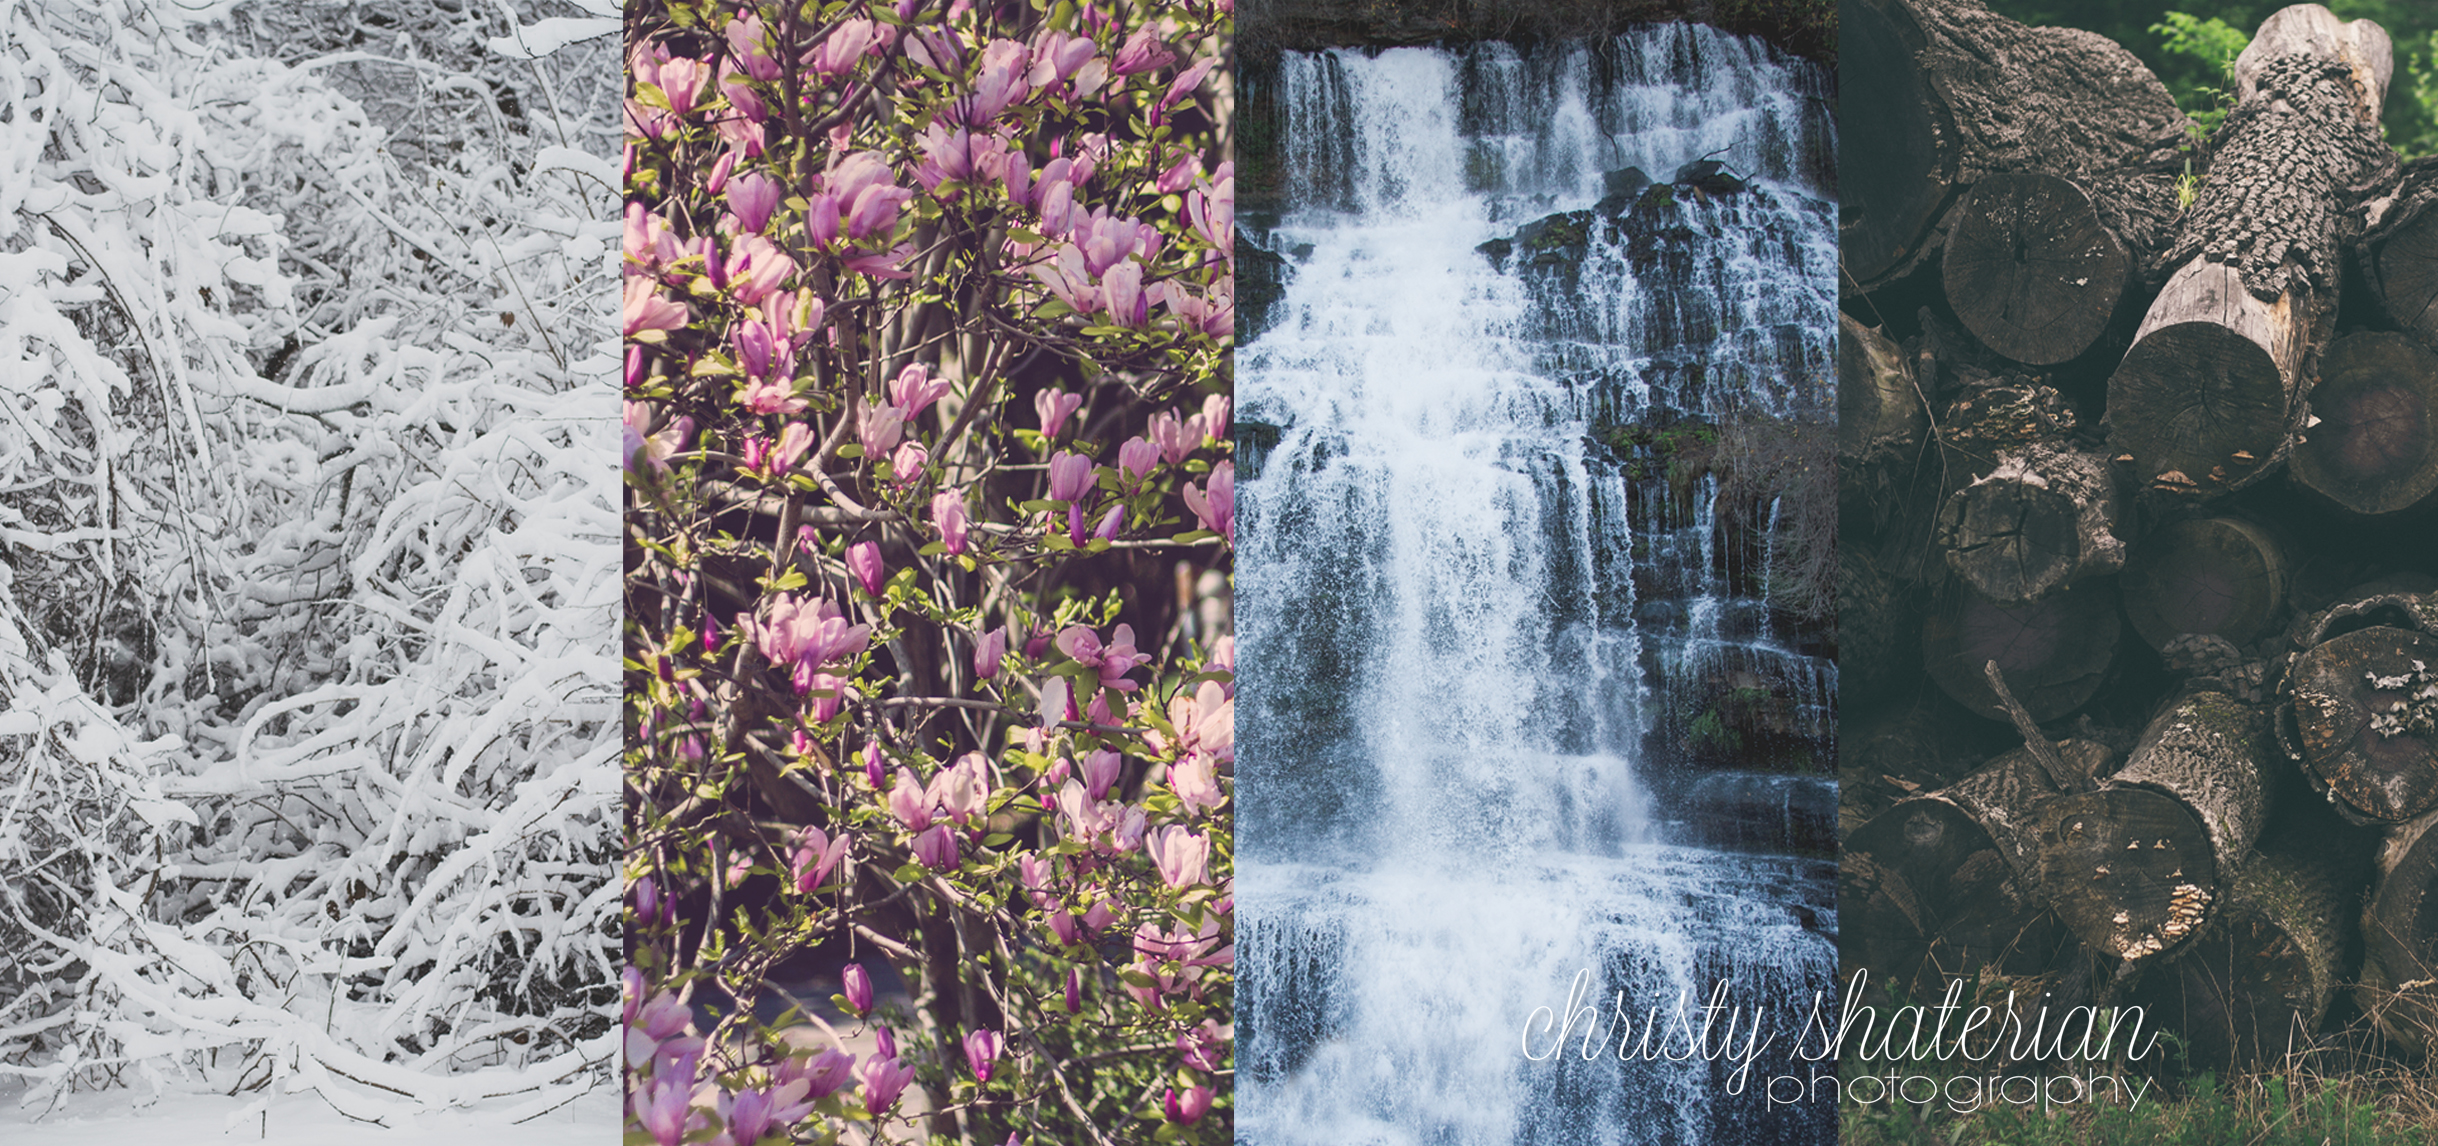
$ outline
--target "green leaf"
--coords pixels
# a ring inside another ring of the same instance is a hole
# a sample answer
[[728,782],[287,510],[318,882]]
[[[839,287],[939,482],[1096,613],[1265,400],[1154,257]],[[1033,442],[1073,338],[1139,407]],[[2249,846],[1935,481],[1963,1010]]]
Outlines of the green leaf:
[[902,884],[909,884],[921,881],[928,874],[928,869],[919,862],[909,862],[893,872],[893,879]]
[[863,448],[858,443],[847,443],[842,445],[835,451],[837,456],[850,459],[861,458],[864,454]]

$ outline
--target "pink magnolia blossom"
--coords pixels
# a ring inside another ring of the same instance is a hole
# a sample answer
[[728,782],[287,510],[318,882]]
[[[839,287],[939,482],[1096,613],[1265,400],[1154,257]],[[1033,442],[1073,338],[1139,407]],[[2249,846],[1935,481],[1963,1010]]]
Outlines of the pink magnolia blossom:
[[657,84],[666,96],[672,112],[681,119],[690,114],[704,82],[712,73],[712,66],[704,61],[683,56],[670,59],[659,66],[656,78]]
[[887,579],[887,569],[883,562],[877,542],[865,541],[849,547],[845,559],[849,570],[868,595],[879,597]]
[[1138,483],[1148,476],[1160,461],[1160,450],[1149,441],[1140,436],[1129,439],[1121,445],[1119,452],[1119,468],[1131,482]]
[[721,194],[739,158],[739,152],[733,148],[723,152],[706,177],[704,183],[705,194],[717,195]]
[[1148,118],[1150,124],[1157,126],[1164,122],[1167,111],[1182,98],[1192,93],[1218,62],[1216,56],[1199,61],[1190,67],[1174,81],[1153,108]]
[[887,803],[892,815],[911,831],[921,832],[932,826],[933,804],[920,779],[909,767],[900,765],[887,796]]
[[858,1072],[864,1082],[865,1094],[864,1106],[867,1113],[876,1116],[892,1107],[915,1076],[914,1068],[901,1064],[893,1057],[875,1057],[865,1062]]
[[1155,36],[1152,28],[1146,26],[1137,29],[1119,50],[1111,65],[1111,70],[1121,77],[1165,67],[1174,62],[1177,57]]
[[734,55],[752,77],[766,82],[779,80],[783,64],[766,50],[769,39],[765,26],[758,15],[742,12],[725,26],[724,33]]
[[[780,1061],[772,1070],[774,1080],[784,1086],[801,1082],[805,1087],[805,1098],[816,1101],[838,1091],[852,1080],[856,1056],[835,1047],[812,1056],[791,1056]],[[850,965],[850,971],[860,972],[860,966]],[[865,1006],[869,1006],[868,985]]]
[[780,186],[777,181],[759,172],[753,172],[737,178],[729,184],[725,197],[731,211],[735,214],[743,230],[757,234],[763,231],[780,200]]
[[909,420],[919,416],[926,408],[948,393],[951,387],[948,380],[929,378],[927,365],[917,363],[906,366],[889,384],[889,393],[892,403],[901,409],[905,418]]
[[1224,804],[1225,798],[1219,786],[1213,758],[1200,753],[1192,753],[1169,765],[1169,783],[1185,808],[1196,811],[1215,810]]
[[987,1082],[991,1076],[994,1064],[1002,1049],[1002,1041],[997,1031],[977,1030],[967,1034],[963,1041],[963,1047],[969,1066],[978,1081]]
[[1220,534],[1233,544],[1233,463],[1224,461],[1213,467],[1209,478],[1207,492],[1189,483],[1182,492],[1187,506],[1207,529]]
[[972,660],[976,678],[985,680],[992,679],[999,673],[1007,648],[1007,627],[1001,626],[979,637]]
[[891,471],[897,484],[909,484],[921,476],[922,468],[928,459],[928,452],[916,442],[909,441],[900,445],[891,455]]
[[870,1012],[874,998],[874,989],[869,975],[860,963],[850,963],[843,968],[841,976],[842,992],[847,1001],[849,1009],[859,1017]]
[[809,893],[822,885],[844,855],[851,839],[843,830],[833,841],[819,827],[808,825],[798,830],[790,863],[795,885],[799,893]]
[[1138,328],[1145,324],[1151,299],[1142,288],[1142,263],[1128,260],[1111,267],[1103,277],[1103,294],[1107,312],[1114,325],[1127,328]]
[[1145,848],[1167,886],[1176,889],[1206,882],[1210,840],[1181,826],[1171,825],[1152,830],[1145,838]]
[[868,742],[862,751],[867,781],[876,790],[880,788],[884,780],[886,761],[877,742]]
[[1066,980],[1064,1001],[1068,1012],[1072,1014],[1079,1014],[1082,1008],[1080,975],[1078,970],[1070,967]]
[[718,261],[712,278],[714,285],[730,291],[739,304],[750,307],[757,306],[776,291],[781,283],[796,274],[799,269],[793,260],[767,239],[758,234],[740,233],[733,240],[725,257]]
[[824,76],[835,76],[846,72],[876,39],[878,29],[872,20],[859,18],[842,21],[813,53],[809,62],[813,71]]
[[1072,79],[1086,62],[1094,59],[1096,48],[1090,37],[1076,36],[1060,31],[1045,31],[1038,37],[1031,53],[1031,68],[1027,75],[1027,82],[1036,88]]
[[625,337],[634,338],[641,332],[674,330],[684,327],[690,319],[690,313],[685,304],[662,298],[658,293],[655,279],[643,276],[627,277],[624,292],[623,313]]
[[1211,184],[1206,188],[1196,188],[1187,195],[1187,212],[1191,227],[1196,234],[1233,261],[1233,168],[1231,162],[1221,164],[1216,170]]
[[1198,1085],[1190,1087],[1181,1095],[1173,1088],[1168,1089],[1162,1106],[1168,1121],[1184,1125],[1191,1125],[1199,1121],[1209,1110],[1214,1097],[1210,1088]]
[[810,675],[801,692],[812,697],[813,703],[809,716],[817,723],[825,723],[837,716],[848,700],[856,698],[859,694],[845,679],[829,673],[816,672]]
[[1227,394],[1212,394],[1205,397],[1201,419],[1203,431],[1213,443],[1227,440],[1230,423],[1231,400]]
[[1191,152],[1179,148],[1177,153],[1179,157],[1156,178],[1155,187],[1161,194],[1172,194],[1189,189],[1203,174],[1199,157]]
[[1181,465],[1202,443],[1202,434],[1188,430],[1188,423],[1173,409],[1152,414],[1147,431],[1150,441],[1157,446],[1160,456],[1171,465]]
[[977,819],[986,811],[987,797],[993,785],[992,769],[987,758],[979,753],[969,752],[960,757],[955,765],[938,772],[926,792],[926,799],[961,826]]
[[928,830],[918,835],[912,845],[915,856],[927,867],[935,871],[953,871],[960,865],[957,833],[947,823],[936,823]]
[[1115,540],[1125,520],[1127,507],[1122,503],[1112,504],[1092,533],[1095,540]]
[[897,406],[883,404],[876,399],[865,399],[858,408],[856,419],[856,431],[865,456],[878,458],[885,455],[895,448],[903,436],[904,414]]
[[[1075,716],[1069,683],[1063,678],[1054,678],[1042,686],[1038,714],[1039,723],[1045,727],[1056,725]],[[1028,656],[1035,655],[1030,651],[1028,645]]]
[[1087,754],[1081,766],[1088,796],[1093,801],[1103,800],[1122,772],[1123,762],[1122,754],[1114,750],[1098,749]]
[[1084,455],[1062,451],[1053,456],[1048,466],[1050,499],[1072,503],[1080,500],[1089,492],[1094,468],[1090,458]]
[[[934,495],[930,506],[934,524],[940,533],[945,551],[952,555],[962,555],[968,546],[969,525],[962,491],[954,489],[945,489]],[[1004,650],[1004,633],[1000,644]],[[995,657],[992,664],[995,671],[996,662]]]
[[1027,52],[1022,44],[1004,39],[994,39],[983,51],[981,68],[973,83],[972,94],[958,101],[956,109],[963,123],[978,126],[989,122],[1029,94],[1030,85],[1027,78]]

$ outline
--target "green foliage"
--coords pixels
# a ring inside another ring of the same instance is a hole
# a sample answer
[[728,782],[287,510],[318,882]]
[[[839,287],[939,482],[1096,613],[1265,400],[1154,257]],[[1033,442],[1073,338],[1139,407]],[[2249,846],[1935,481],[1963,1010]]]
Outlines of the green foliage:
[[[2249,43],[2249,35],[2215,17],[2204,18],[2177,11],[2168,11],[2160,23],[2151,25],[2148,31],[2161,36],[2164,52],[2193,58],[2204,65],[2206,73],[2223,78],[2229,75],[2234,60]],[[2192,117],[2199,132],[2214,131],[2233,104],[2230,88],[2193,84],[2171,90],[2179,106]]]
[[1704,711],[1692,720],[1687,729],[1687,746],[1696,751],[1712,749],[1730,753],[1741,750],[1742,742],[1741,734],[1728,726],[1717,711],[1713,709]]

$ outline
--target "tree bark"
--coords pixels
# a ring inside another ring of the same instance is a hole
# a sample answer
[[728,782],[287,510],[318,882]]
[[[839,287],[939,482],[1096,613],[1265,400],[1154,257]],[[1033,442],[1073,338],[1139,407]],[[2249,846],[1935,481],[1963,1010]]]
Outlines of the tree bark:
[[2308,1046],[2335,993],[2352,923],[2346,890],[2333,866],[2299,856],[2259,854],[2252,857],[2233,881],[2219,917],[2178,956],[2145,972],[2126,1002],[2142,1006],[2158,1027],[2182,1035],[2189,1068],[2225,1075],[2275,1062],[2287,1052]]
[[2036,721],[2047,722],[2075,710],[2097,694],[2114,656],[2121,632],[2116,588],[2112,580],[2104,579],[2061,590],[2031,602],[2007,606],[1987,601],[1954,582],[1942,593],[1924,623],[1923,650],[1927,671],[1942,690],[1968,708],[1990,719],[2008,718],[1983,676],[1982,665],[1996,659],[2011,689]]
[[2119,571],[2127,551],[2115,532],[2122,510],[2107,460],[2064,442],[2049,441],[2001,454],[1995,470],[1949,497],[1940,515],[1939,540],[1950,568],[1987,601],[2002,604],[2023,604],[2070,584]]
[[[1845,905],[1842,955],[1849,969],[1868,968],[1874,980],[1916,999],[1939,997],[1949,979],[1969,979],[1985,966],[2010,975],[2037,975],[2058,967],[2072,946],[2071,934],[2037,896],[2037,846],[2032,810],[2060,793],[2028,749],[2016,749],[1945,789],[1901,801],[1850,834],[1841,857],[1840,903]],[[2097,774],[2113,762],[2113,754],[2094,742],[2069,740],[2057,747],[2070,768]]]
[[1990,12],[1976,0],[1854,0],[1840,7],[1841,254],[1846,271],[1864,291],[1907,274],[1941,244],[1942,222],[1961,193],[1996,173],[2033,170],[2074,179],[2089,191],[2106,229],[2135,250],[2163,249],[2174,202],[2166,162],[2188,123],[2158,80],[2128,50],[2094,33],[2064,28],[2031,28]]
[[2368,288],[2398,325],[2417,336],[2425,345],[2438,346],[2438,209],[2438,157],[2420,159],[2406,167],[2397,196],[2385,205],[2364,236],[2363,267]]
[[2356,997],[2389,1038],[2418,1055],[2438,1052],[2438,811],[2399,827],[2389,838],[2378,860],[2380,875],[2363,917],[2366,959]]
[[2338,282],[2338,253],[2357,236],[2354,209],[2393,179],[2396,158],[2380,139],[2378,124],[2390,55],[2384,31],[2368,20],[2341,23],[2317,5],[2295,5],[2269,17],[2235,64],[2241,101],[2215,137],[2209,170],[2167,260],[2177,268],[2146,314],[2133,345],[2108,383],[2112,452],[2132,455],[2136,484],[2168,494],[2209,497],[2250,485],[2285,455],[2303,412],[2305,351],[2325,336]]
[[2235,646],[2245,646],[2268,634],[2283,609],[2290,570],[2282,547],[2265,527],[2235,517],[2186,518],[2151,530],[2134,545],[2121,580],[2127,619],[2146,643],[2159,650],[2181,635],[2221,636]]
[[2124,293],[2134,265],[2131,256],[2107,226],[2088,192],[2071,180],[2040,172],[2006,172],[1983,179],[1957,209],[1945,247],[1942,276],[1947,299],[1962,323],[1989,348],[2009,358],[2035,366],[2067,362],[2089,348],[2106,327]]
[[2270,738],[2266,716],[2220,693],[2199,692],[2168,708],[2150,723],[2126,764],[2098,791],[2061,796],[2039,808],[2040,883],[2058,914],[2095,953],[2125,961],[2140,961],[2172,949],[2203,926],[2260,832],[2266,805],[2262,769]]
[[2406,334],[2364,331],[2335,340],[2325,352],[2310,402],[2315,422],[2293,452],[2291,467],[2296,480],[2351,512],[2370,516],[2409,509],[2438,489],[2438,356]]

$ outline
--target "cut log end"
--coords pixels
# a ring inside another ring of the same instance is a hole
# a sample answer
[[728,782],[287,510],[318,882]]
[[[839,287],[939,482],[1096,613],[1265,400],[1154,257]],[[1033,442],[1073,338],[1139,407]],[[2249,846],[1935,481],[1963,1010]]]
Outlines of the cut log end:
[[1998,605],[1985,600],[1960,585],[1950,587],[1924,623],[1923,656],[1932,679],[1955,700],[1990,719],[2005,720],[2008,714],[1986,682],[1982,666],[1993,660],[2032,718],[2044,722],[2066,715],[2095,696],[2112,661],[2121,632],[2114,583],[2104,580],[2071,587],[2022,605]]
[[2394,512],[2418,504],[2438,488],[2438,357],[2406,335],[2371,331],[2338,339],[2323,356],[2320,381],[2311,394],[2311,408],[2318,421],[2294,452],[2292,466],[2295,479],[2354,513],[2370,515]]
[[2149,332],[2136,343],[2109,382],[2110,452],[2132,455],[2136,484],[2156,492],[2208,497],[2248,484],[2283,447],[2290,412],[2291,374],[2268,349],[2225,324],[2181,321]]
[[2408,820],[2438,807],[2438,638],[2403,629],[2377,625],[2337,636],[2301,654],[2290,673],[2294,728],[2306,769],[2313,782],[2358,818],[2394,823]]
[[2397,830],[2380,857],[2381,876],[2364,915],[2365,963],[2359,995],[2364,1008],[2390,1038],[2414,1053],[2438,1053],[2438,812]]
[[2341,948],[2342,893],[2328,870],[2257,855],[2236,881],[2221,918],[2172,961],[2145,974],[2130,997],[2162,1027],[2180,1034],[2189,1068],[2222,1073],[2259,1066],[2309,1042],[2335,992]]
[[2173,948],[2201,927],[2218,892],[2211,840],[2192,810],[2169,795],[2140,788],[2113,788],[2062,797],[2041,809],[2039,834],[2043,851],[2042,881],[2060,918],[2088,945],[2104,956],[2131,962],[2145,959]]
[[2232,518],[2193,518],[2174,522],[2147,533],[2134,547],[2122,577],[2126,616],[2142,639],[2155,649],[2185,635],[2215,635],[2241,647],[2269,632],[2283,605],[2289,572],[2280,546],[2258,525]]
[[1992,350],[2026,364],[2053,365],[2077,357],[2095,341],[2116,309],[2133,263],[2125,248],[2105,227],[2087,191],[2070,181],[2044,173],[2014,172],[1983,179],[1960,208],[1944,252],[1943,271],[1946,295],[1962,323]]

